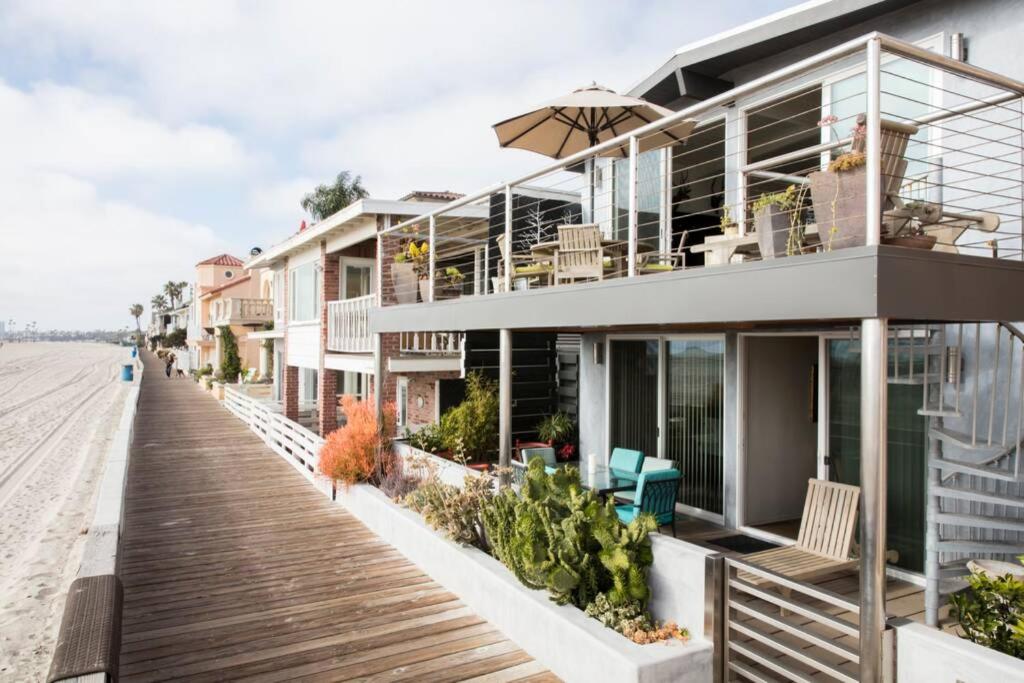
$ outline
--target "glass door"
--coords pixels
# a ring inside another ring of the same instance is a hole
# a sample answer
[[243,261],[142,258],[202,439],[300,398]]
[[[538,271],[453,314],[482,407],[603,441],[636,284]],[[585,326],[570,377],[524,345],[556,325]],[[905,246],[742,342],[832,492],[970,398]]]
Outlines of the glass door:
[[[925,529],[925,497],[927,430],[927,418],[916,414],[921,402],[921,389],[919,385],[888,384],[888,427],[887,550],[897,552],[898,558],[889,564],[915,572],[923,572]],[[860,485],[860,354],[858,341],[831,339],[828,343],[828,416],[828,449],[830,480]],[[890,340],[890,354],[894,353],[894,340]],[[916,374],[923,372],[923,367],[917,367]]]
[[655,456],[658,452],[658,354],[659,342],[655,339],[630,340],[613,340],[609,341],[610,361],[609,394],[610,437],[609,452],[617,447],[639,450],[647,456]]
[[341,277],[340,290],[342,299],[351,299],[369,295],[373,293],[373,259],[365,259],[343,258],[341,265]]

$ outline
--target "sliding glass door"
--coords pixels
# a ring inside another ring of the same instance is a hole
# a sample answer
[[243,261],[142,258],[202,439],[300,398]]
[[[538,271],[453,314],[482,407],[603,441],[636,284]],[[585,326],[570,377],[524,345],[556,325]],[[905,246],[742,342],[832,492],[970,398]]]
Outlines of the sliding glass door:
[[722,470],[724,342],[720,339],[670,338],[612,339],[609,343],[609,450],[619,447],[638,449],[648,457],[661,457],[674,461],[683,475],[679,501],[684,505],[718,515],[722,514]]

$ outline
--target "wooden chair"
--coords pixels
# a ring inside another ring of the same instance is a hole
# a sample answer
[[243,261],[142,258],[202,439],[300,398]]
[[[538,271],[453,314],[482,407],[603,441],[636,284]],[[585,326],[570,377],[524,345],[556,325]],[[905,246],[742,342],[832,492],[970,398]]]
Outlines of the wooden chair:
[[543,280],[545,284],[550,287],[553,267],[550,263],[539,261],[532,256],[512,254],[509,258],[504,234],[495,237],[501,257],[497,270],[497,277],[493,279],[493,287],[495,292],[504,291],[504,263],[511,263],[513,279],[522,278]]
[[605,255],[602,245],[602,237],[599,227],[595,224],[583,224],[579,225],[562,225],[557,228],[559,242],[554,261],[554,283],[557,285],[564,281],[572,282],[584,279],[595,279],[602,280],[604,276]]
[[637,259],[638,273],[647,274],[663,272],[671,272],[675,270],[681,270],[685,268],[685,250],[687,243],[688,231],[684,231],[680,237],[678,248],[660,253],[638,255]]
[[[843,570],[856,565],[858,561],[849,559],[852,546],[860,492],[859,487],[816,479],[810,479],[797,541],[795,545],[771,549],[745,555],[744,560],[796,580],[805,580]],[[770,580],[740,571],[739,578],[756,585]],[[789,589],[781,589],[783,595],[789,596]]]

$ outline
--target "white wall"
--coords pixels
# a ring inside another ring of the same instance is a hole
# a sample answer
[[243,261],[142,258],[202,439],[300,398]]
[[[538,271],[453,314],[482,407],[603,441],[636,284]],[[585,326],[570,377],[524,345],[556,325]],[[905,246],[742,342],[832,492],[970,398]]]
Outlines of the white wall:
[[292,324],[287,327],[287,365],[317,370],[319,369],[320,338],[320,326],[318,322],[303,324]]
[[901,683],[1003,683],[1024,682],[1024,663],[1013,657],[980,646],[951,634],[936,630],[919,623],[904,623],[895,628],[897,680]]

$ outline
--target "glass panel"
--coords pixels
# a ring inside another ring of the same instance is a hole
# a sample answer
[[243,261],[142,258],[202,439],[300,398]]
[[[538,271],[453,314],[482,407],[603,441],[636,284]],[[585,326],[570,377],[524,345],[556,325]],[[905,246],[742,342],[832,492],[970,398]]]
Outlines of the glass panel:
[[[916,413],[921,404],[920,386],[888,384],[888,432],[887,549],[898,553],[898,559],[891,564],[912,571],[922,571],[924,560],[925,508],[924,485],[926,477],[927,419]],[[860,484],[860,362],[859,343],[846,340],[829,341],[829,438],[830,476],[832,480],[856,485]],[[890,358],[894,351],[894,340],[890,340]],[[924,367],[918,366],[914,371],[919,377]]]
[[610,435],[609,454],[616,446],[639,450],[646,456],[657,456],[658,423],[658,342],[654,340],[611,340],[610,345]]
[[724,343],[720,340],[671,340],[666,343],[665,383],[667,428],[664,455],[677,463],[682,474],[680,502],[690,506],[718,514],[722,514],[723,428],[723,379]]
[[315,272],[314,264],[310,263],[296,268],[290,273],[290,321],[308,321],[316,318],[319,300],[319,273]]
[[367,265],[346,265],[344,273],[344,288],[342,293],[343,299],[357,298],[371,294],[371,266]]
[[[649,240],[654,245],[660,233],[660,219],[662,200],[662,183],[661,179],[662,153],[659,149],[639,154],[638,162],[638,240]],[[614,199],[615,239],[623,240],[628,239],[629,182],[629,159],[619,159],[614,162]]]

